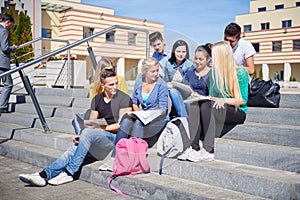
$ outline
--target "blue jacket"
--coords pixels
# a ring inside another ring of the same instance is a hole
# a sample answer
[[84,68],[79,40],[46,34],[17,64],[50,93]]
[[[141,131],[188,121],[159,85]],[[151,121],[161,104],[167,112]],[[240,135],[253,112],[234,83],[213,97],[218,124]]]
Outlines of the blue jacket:
[[[168,61],[166,64],[164,74],[164,79],[166,82],[170,82],[172,81],[174,76],[177,69],[177,66],[175,62],[172,64]],[[189,71],[194,69],[193,63],[186,59],[179,67],[179,71],[180,71],[182,77],[184,78],[185,74]]]
[[135,104],[142,107],[143,110],[147,110],[162,109],[164,115],[167,115],[168,111],[168,90],[167,85],[163,79],[159,78],[158,79],[146,102],[146,106],[144,103],[143,105],[142,94],[142,85],[143,79],[142,77],[138,79],[137,79],[135,83],[132,99],[133,104]]

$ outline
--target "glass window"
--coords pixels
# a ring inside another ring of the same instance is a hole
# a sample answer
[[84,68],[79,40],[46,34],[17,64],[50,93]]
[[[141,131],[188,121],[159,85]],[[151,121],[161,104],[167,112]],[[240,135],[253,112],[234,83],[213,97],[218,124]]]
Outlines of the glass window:
[[296,2],[296,5],[297,7],[300,6],[300,2]]
[[300,40],[293,40],[293,50],[300,50]]
[[272,51],[275,52],[280,52],[281,50],[282,45],[281,41],[275,41],[277,42],[273,42],[272,45]]
[[258,7],[258,12],[262,12],[266,11],[266,7],[260,7],[259,9]]
[[285,28],[292,27],[292,20],[284,20],[286,21],[282,21],[282,28]]
[[89,37],[89,36],[93,35],[94,29],[94,28],[87,27],[83,27],[83,38]]
[[281,5],[275,5],[275,9],[277,10],[278,9],[283,9],[284,8],[284,4],[279,4]]
[[252,43],[253,46],[256,52],[259,52],[259,43]]
[[252,30],[252,25],[244,25],[244,32],[251,32]]
[[111,31],[111,32],[106,33],[106,42],[115,42],[115,31]]
[[136,45],[136,38],[137,34],[135,33],[130,33],[129,31],[128,36],[128,45]]
[[42,38],[52,38],[51,29],[42,29]]
[[261,23],[261,30],[266,30],[270,29],[270,23],[268,22],[266,23]]

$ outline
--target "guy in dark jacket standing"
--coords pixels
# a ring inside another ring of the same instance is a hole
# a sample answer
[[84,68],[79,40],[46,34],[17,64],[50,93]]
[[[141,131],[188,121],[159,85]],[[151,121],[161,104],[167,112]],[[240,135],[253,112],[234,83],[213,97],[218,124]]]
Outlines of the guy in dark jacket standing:
[[[8,30],[10,29],[14,22],[14,19],[10,16],[3,16],[0,25],[0,74],[6,71],[10,70],[10,52],[12,52],[16,51],[18,47],[14,45],[13,46],[9,46]],[[1,78],[4,85],[0,97],[0,113],[7,112],[8,112],[8,103],[10,95],[13,85],[13,81],[11,75],[8,75]]]

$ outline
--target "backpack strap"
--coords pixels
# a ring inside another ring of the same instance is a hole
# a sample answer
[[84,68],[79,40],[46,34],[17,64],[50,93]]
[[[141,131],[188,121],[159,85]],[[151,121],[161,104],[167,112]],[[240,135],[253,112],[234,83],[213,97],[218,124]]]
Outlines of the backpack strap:
[[141,139],[137,139],[136,137],[136,139],[138,146],[138,152],[141,166],[145,172],[148,171],[149,171],[150,167],[148,162],[146,158],[146,152],[144,152],[143,144],[142,146],[143,140]]
[[166,154],[167,156],[170,151],[172,147],[170,147],[161,157],[159,168],[159,175],[162,175],[162,169],[164,160],[166,156]]
[[112,185],[112,181],[118,176],[113,175],[109,177],[108,180],[107,179],[110,189],[116,192],[125,198],[129,197],[121,191],[121,190],[116,187]]

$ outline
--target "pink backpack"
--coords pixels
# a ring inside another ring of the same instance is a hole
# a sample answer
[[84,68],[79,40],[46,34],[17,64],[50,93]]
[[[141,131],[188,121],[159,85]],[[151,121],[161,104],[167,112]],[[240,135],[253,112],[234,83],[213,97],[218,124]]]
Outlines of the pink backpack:
[[147,142],[142,139],[133,137],[132,137],[128,139],[124,138],[119,141],[116,145],[116,153],[114,162],[113,167],[113,175],[109,177],[108,182],[111,189],[115,191],[121,195],[125,197],[128,197],[124,194],[117,188],[111,184],[112,180],[114,180],[117,176],[128,175],[133,175],[141,173],[145,173],[150,172],[150,166],[148,162],[146,157],[146,153],[148,149],[148,145]]

